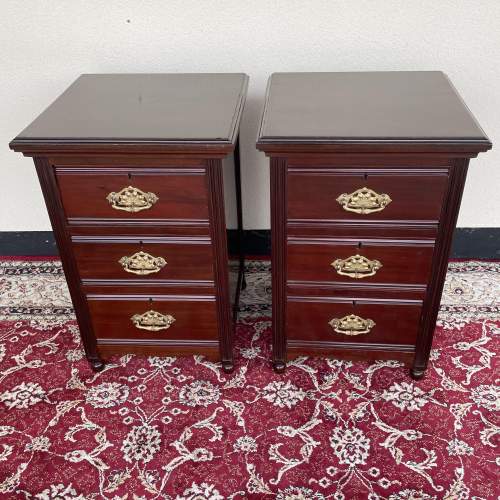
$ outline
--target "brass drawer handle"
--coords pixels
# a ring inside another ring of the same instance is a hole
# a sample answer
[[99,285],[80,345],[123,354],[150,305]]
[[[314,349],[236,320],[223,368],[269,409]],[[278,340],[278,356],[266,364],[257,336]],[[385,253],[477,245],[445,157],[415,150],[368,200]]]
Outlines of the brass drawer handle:
[[175,322],[175,318],[168,314],[164,315],[154,310],[150,310],[142,314],[135,314],[130,318],[133,323],[138,329],[142,329],[150,331],[157,331],[170,328],[171,325]]
[[136,187],[129,186],[117,192],[110,192],[106,198],[113,208],[117,210],[121,210],[129,212],[139,212],[139,211],[151,208],[159,199],[157,195],[151,192],[144,192]]
[[167,263],[163,257],[155,257],[143,251],[139,251],[130,256],[124,256],[118,261],[126,272],[127,272],[139,275],[146,275],[159,272]]
[[369,333],[376,324],[373,320],[369,319],[364,319],[356,315],[352,314],[351,315],[345,316],[339,319],[334,317],[328,324],[332,327],[335,332],[349,336],[354,336]]
[[370,260],[363,256],[357,254],[344,259],[336,259],[331,264],[335,269],[339,275],[348,276],[352,278],[359,279],[375,275],[376,273],[382,266],[381,262],[378,260]]
[[366,214],[381,211],[392,201],[388,194],[383,193],[379,194],[372,190],[366,187],[363,187],[351,193],[342,193],[336,200],[342,207],[344,210],[361,214]]

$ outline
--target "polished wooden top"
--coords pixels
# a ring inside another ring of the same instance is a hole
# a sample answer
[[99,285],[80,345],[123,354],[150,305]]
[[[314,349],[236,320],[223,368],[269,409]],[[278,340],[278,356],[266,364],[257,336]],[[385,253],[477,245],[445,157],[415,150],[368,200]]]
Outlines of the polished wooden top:
[[396,72],[297,73],[275,73],[270,77],[264,111],[258,141],[258,148],[266,150],[266,145],[289,143],[304,144],[367,144],[420,144],[470,145],[478,150],[489,149],[492,145],[444,73],[436,71]]
[[22,151],[28,146],[55,144],[67,145],[76,144],[168,144],[172,143],[189,144],[199,143],[221,145],[234,144],[246,93],[248,78],[245,74],[87,74],[81,76],[52,104],[12,141],[11,148]]

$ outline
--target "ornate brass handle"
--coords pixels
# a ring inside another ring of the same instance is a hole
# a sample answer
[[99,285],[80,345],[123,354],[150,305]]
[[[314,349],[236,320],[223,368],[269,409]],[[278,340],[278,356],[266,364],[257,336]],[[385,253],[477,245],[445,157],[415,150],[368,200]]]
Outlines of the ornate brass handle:
[[363,187],[351,193],[342,193],[336,200],[342,207],[344,210],[361,214],[368,214],[374,212],[382,211],[392,200],[387,194],[383,193],[379,194],[372,190],[366,187]]
[[129,186],[117,192],[111,192],[107,195],[106,199],[114,209],[130,212],[139,212],[139,211],[151,208],[159,199],[157,195],[151,192],[144,192],[136,187]]
[[138,329],[142,329],[150,331],[157,331],[170,328],[171,325],[175,322],[175,318],[168,314],[164,315],[154,310],[150,310],[142,314],[135,314],[130,318],[133,323]]
[[130,256],[125,256],[119,259],[118,261],[126,272],[133,273],[139,275],[146,275],[159,272],[167,263],[163,257],[155,257],[143,251],[139,251]]
[[334,267],[338,274],[358,279],[375,275],[376,273],[382,266],[381,262],[378,260],[370,260],[363,256],[357,254],[344,259],[337,259],[332,262],[330,266]]
[[329,323],[335,332],[349,336],[354,336],[369,333],[376,324],[373,320],[369,319],[364,319],[356,315],[352,314],[351,315],[345,316],[339,319],[334,317]]

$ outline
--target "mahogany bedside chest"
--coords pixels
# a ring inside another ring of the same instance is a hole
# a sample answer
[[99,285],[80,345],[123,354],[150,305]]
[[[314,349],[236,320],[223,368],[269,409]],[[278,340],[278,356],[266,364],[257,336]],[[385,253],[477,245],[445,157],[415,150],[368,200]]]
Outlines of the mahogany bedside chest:
[[[162,355],[202,354],[221,361],[225,371],[233,369],[231,296],[238,296],[230,287],[223,184],[223,160],[234,151],[236,179],[239,183],[238,130],[249,78],[242,74],[104,74],[81,76],[48,108],[9,145],[12,149],[33,157],[59,250],[87,357],[95,371],[103,368],[103,359],[112,354],[135,353]],[[237,210],[241,224],[241,204],[238,196]],[[241,283],[241,267],[237,284]]]
[[427,366],[447,265],[447,261],[470,158],[491,148],[491,144],[445,75],[440,72],[367,72],[363,73],[303,73],[275,74],[270,78],[257,147],[271,158],[271,191],[273,326],[273,363],[277,372],[285,369],[287,357],[301,355],[328,355],[361,359],[398,359],[410,365],[413,378],[422,378]]

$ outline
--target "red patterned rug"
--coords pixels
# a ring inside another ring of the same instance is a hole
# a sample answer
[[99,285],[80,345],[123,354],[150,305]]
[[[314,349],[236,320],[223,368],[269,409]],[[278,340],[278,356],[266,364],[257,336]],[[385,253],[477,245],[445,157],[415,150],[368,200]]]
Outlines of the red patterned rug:
[[285,375],[276,375],[270,368],[269,263],[253,261],[248,263],[248,288],[244,295],[236,342],[237,370],[231,376],[199,356],[184,359],[124,356],[116,359],[102,372],[94,375],[84,359],[60,264],[56,261],[0,261],[0,498],[15,499],[194,499],[275,498],[279,500],[366,499],[494,499],[499,495],[500,405],[499,340],[500,328],[500,262],[458,262],[450,264],[430,368],[425,379],[415,383],[397,362],[353,363],[332,359],[298,359],[291,363]]

